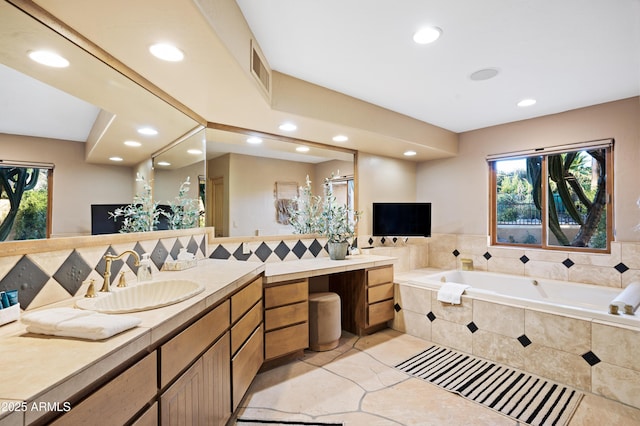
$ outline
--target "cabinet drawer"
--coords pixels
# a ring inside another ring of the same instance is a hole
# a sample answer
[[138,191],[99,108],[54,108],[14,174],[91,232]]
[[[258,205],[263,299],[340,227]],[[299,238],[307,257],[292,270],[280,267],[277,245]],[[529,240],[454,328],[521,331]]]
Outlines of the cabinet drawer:
[[308,300],[308,281],[306,280],[297,282],[265,288],[264,297],[265,308],[267,309],[273,307],[285,305]]
[[165,386],[173,379],[211,344],[221,336],[229,327],[229,302],[225,301],[220,305],[204,316],[175,337],[160,347],[161,360],[160,371],[160,379],[161,387]]
[[307,348],[309,345],[309,333],[308,322],[265,333],[265,359],[268,360],[293,352]]
[[125,424],[149,402],[154,398],[157,392],[156,382],[157,362],[157,354],[153,352],[109,382],[75,406],[67,413],[51,424],[58,425],[74,425],[95,424],[101,419],[108,419],[111,424]]
[[265,330],[268,331],[294,324],[308,321],[308,300],[290,305],[269,309],[265,311]]
[[389,320],[393,319],[394,315],[393,303],[393,299],[384,301],[368,305],[368,322],[367,326],[371,326],[383,323]]
[[231,322],[234,323],[252,307],[262,296],[262,277],[259,277],[245,287],[237,293],[231,297]]
[[261,322],[262,320],[262,303],[256,303],[253,308],[234,325],[231,330],[231,353],[234,354],[243,344]]
[[393,283],[386,283],[377,286],[368,288],[367,292],[368,294],[368,303],[375,303],[384,300],[393,298]]
[[232,358],[232,402],[233,412],[237,408],[241,400],[249,386],[255,377],[263,362],[263,353],[264,335],[263,328],[259,327],[252,335],[242,348],[237,352],[236,356]]
[[374,286],[386,283],[393,282],[393,266],[387,266],[379,268],[367,270],[367,282],[369,287]]

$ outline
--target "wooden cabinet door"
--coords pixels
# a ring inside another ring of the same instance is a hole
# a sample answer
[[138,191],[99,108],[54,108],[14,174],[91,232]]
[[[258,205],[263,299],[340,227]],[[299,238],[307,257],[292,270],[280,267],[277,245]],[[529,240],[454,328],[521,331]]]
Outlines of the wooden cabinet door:
[[202,358],[200,358],[163,393],[160,398],[161,426],[173,425],[205,425],[204,396],[204,371]]
[[231,395],[230,338],[228,332],[223,337],[210,348],[202,357],[203,365],[204,391],[204,403],[205,419],[206,425],[217,425],[224,426],[231,415]]

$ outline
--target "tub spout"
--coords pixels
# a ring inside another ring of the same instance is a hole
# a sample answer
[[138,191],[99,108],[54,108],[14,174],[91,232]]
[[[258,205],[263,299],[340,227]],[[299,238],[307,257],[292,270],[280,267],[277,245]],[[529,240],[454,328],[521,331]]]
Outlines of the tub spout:
[[465,259],[461,259],[462,269],[464,271],[473,271],[474,269],[473,264],[473,260],[464,258]]

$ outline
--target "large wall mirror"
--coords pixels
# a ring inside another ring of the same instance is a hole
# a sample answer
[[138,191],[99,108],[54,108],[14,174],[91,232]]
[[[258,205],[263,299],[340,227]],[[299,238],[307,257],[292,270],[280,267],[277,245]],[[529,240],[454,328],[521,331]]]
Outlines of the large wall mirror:
[[[134,181],[139,172],[151,181],[151,154],[190,133],[199,123],[121,73],[89,52],[88,43],[82,46],[50,17],[39,15],[38,20],[6,1],[0,2],[0,140],[0,158],[5,166],[40,163],[50,168],[49,227],[46,236],[58,237],[92,234],[91,205],[130,203],[139,188]],[[67,67],[50,67],[34,62],[28,54],[41,49],[57,53],[68,61]],[[10,213],[9,188],[0,197],[0,218]],[[153,135],[139,134],[138,129],[152,127],[157,133]],[[52,31],[51,25],[61,32]]]
[[[126,76],[120,63],[116,59],[95,54],[92,48],[99,49],[52,17],[22,10],[5,0],[0,0],[0,91],[3,101],[0,107],[0,160],[23,164],[43,163],[52,167],[48,237],[92,235],[92,205],[128,205],[142,188],[135,175],[141,174],[151,186],[155,201],[164,205],[175,199],[182,183],[189,179],[189,197],[197,200],[203,211],[199,225],[214,226],[217,237],[269,236],[291,234],[293,229],[286,222],[282,209],[309,177],[314,186],[314,193],[321,194],[324,179],[333,175],[339,176],[342,182],[353,181],[355,173],[355,151],[210,123],[205,127],[185,113],[182,105],[178,108]],[[69,60],[69,66],[61,68],[46,67],[32,61],[27,54],[38,49],[52,50]],[[140,127],[154,127],[158,134],[147,136],[136,133]],[[3,207],[9,203],[0,198],[0,219]],[[141,146],[130,146],[127,141],[139,142]],[[251,136],[262,139],[258,144]]]
[[174,196],[178,186],[188,178],[190,182],[191,197],[201,200],[203,208],[203,223],[215,227],[215,237],[242,237],[286,235],[294,232],[287,221],[286,207],[292,198],[298,195],[299,188],[305,185],[307,177],[311,181],[314,194],[322,195],[322,184],[326,178],[334,177],[334,193],[346,204],[353,203],[353,191],[349,194],[349,184],[355,181],[355,151],[342,149],[210,122],[207,128],[190,136],[154,157],[155,191],[156,201],[162,203]]

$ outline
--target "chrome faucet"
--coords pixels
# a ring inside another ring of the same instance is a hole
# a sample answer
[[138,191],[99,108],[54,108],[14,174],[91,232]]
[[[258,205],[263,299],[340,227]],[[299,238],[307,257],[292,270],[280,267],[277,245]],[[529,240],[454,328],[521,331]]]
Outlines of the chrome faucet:
[[130,250],[124,250],[120,255],[115,255],[108,253],[104,256],[105,262],[105,266],[103,286],[100,290],[102,292],[110,292],[110,285],[111,267],[113,260],[117,260],[122,258],[125,254],[130,254],[134,257],[135,261],[134,266],[140,266],[140,257],[136,251]]

